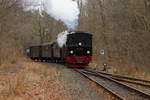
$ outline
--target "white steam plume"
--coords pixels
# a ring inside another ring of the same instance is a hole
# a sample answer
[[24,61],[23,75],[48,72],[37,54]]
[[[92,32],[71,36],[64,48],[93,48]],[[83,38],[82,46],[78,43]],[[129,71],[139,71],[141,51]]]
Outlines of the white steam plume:
[[[23,0],[24,2],[28,4],[29,2],[31,5],[26,7],[25,9],[26,11],[30,11],[39,10],[40,14],[41,14],[42,11],[44,11],[48,14],[54,18],[59,21],[59,20],[65,23],[68,28],[71,29],[75,29],[78,23],[79,16],[80,12],[78,3],[87,1],[85,0]],[[36,5],[38,6],[35,6]]]
[[59,46],[59,47],[63,47],[64,44],[65,46],[67,39],[67,35],[70,34],[66,31],[63,32],[59,34],[58,33],[57,42]]
[[59,33],[57,37],[57,42],[59,46],[60,47],[64,47],[62,46],[66,45],[67,39],[67,35],[70,34],[74,34],[74,32],[71,32],[65,31],[60,33]]
[[78,5],[76,1],[68,0],[47,0],[45,6],[45,10],[46,12],[57,20],[61,20],[62,21],[66,24],[69,29],[75,29],[77,24],[80,12]]

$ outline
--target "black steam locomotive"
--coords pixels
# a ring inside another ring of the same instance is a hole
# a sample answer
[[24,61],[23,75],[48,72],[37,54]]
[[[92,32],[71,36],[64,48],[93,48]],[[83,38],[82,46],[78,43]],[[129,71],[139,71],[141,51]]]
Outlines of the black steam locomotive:
[[64,63],[69,67],[87,67],[89,63],[92,59],[92,35],[88,33],[80,32],[72,32],[71,34],[67,34],[66,44],[61,47],[59,45],[57,41],[50,43],[46,43],[37,45],[33,45],[29,47],[28,51],[28,55],[31,59],[36,60],[52,62],[57,63]]

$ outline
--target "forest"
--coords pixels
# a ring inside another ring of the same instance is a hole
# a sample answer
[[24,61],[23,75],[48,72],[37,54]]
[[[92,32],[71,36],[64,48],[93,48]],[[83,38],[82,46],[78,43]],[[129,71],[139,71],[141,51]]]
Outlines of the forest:
[[[85,4],[77,0],[79,4],[80,10],[79,18],[77,27],[76,31],[77,30],[88,32],[93,34],[93,61],[91,65],[98,69],[102,62],[107,62],[109,66],[115,68],[120,71],[130,71],[132,72],[137,71],[141,71],[150,72],[150,66],[149,68],[150,60],[150,4],[150,0],[91,0],[87,0]],[[63,31],[67,30],[67,26],[61,21],[56,20],[45,12],[43,11],[41,16],[38,11],[31,12],[29,11],[25,11],[22,5],[21,0],[0,0],[0,41],[1,39],[0,46],[0,65],[7,63],[14,63],[23,58],[26,57],[25,50],[29,45],[42,43],[54,41],[59,33]],[[105,49],[105,55],[100,55],[100,50]]]

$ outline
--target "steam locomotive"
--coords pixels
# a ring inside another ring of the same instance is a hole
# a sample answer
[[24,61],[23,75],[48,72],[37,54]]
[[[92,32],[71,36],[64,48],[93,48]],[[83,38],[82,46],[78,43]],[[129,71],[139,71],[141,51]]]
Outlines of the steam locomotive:
[[92,34],[83,32],[79,32],[75,31],[77,32],[71,32],[68,34],[67,35],[66,42],[61,48],[56,40],[55,42],[41,44],[37,45],[33,45],[29,47],[27,51],[28,51],[28,55],[31,59],[36,60],[51,62],[56,63],[63,63],[68,67],[87,67],[90,62],[92,59]]

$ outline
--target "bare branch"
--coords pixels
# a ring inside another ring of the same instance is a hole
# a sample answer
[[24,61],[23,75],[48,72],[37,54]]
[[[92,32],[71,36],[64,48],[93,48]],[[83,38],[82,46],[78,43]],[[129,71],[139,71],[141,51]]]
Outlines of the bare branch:
[[20,0],[2,0],[1,5],[2,3],[2,9],[3,13],[0,17],[0,19],[1,19],[10,14],[11,13],[8,13],[10,9],[17,7],[17,5],[19,1]]

